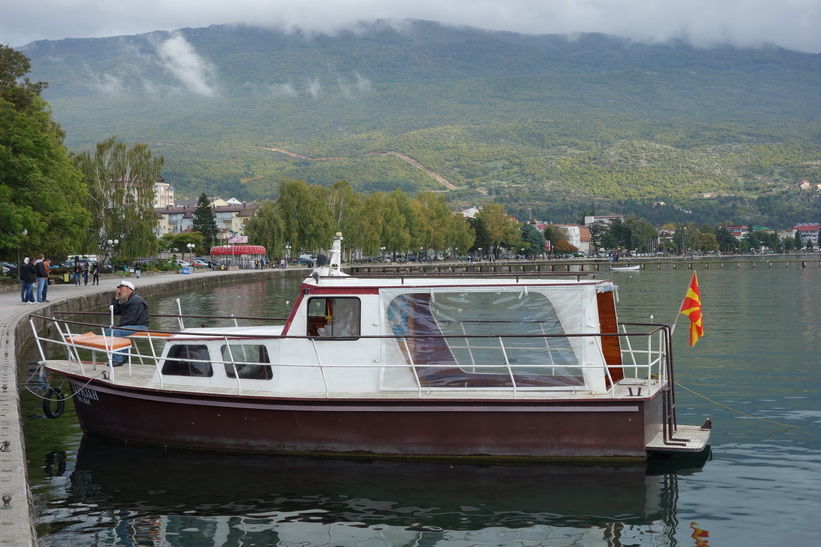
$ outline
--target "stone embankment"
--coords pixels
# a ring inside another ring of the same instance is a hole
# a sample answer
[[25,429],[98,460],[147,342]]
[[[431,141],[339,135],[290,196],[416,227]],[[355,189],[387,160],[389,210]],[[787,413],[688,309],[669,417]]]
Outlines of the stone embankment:
[[[32,314],[47,315],[60,311],[103,309],[109,304],[112,295],[121,278],[108,275],[102,278],[99,286],[90,285],[58,284],[50,286],[47,297],[49,301],[32,305],[22,303],[18,284],[0,291],[0,321],[2,352],[0,367],[0,546],[37,546],[34,508],[27,478],[26,458],[20,411],[20,397],[16,352],[32,335],[28,319]],[[143,275],[139,280],[132,276],[128,278],[137,288],[137,292],[144,296],[184,292],[208,286],[240,283],[246,280],[285,275],[302,278],[307,275],[308,269],[297,268],[284,270],[268,269],[264,270],[202,271],[187,275],[173,274]]]

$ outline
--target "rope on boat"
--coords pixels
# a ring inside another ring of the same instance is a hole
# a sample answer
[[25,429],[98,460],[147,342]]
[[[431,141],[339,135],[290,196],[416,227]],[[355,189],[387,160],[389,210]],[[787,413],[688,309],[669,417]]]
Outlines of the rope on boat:
[[789,429],[796,429],[800,426],[786,424],[766,419],[746,413],[709,398],[677,382],[674,382],[676,386],[685,390],[703,399],[716,405],[741,415],[772,424],[788,428]]
[[[75,397],[76,393],[72,393],[69,395],[65,395],[60,387],[52,386],[45,380],[46,391],[44,396],[34,391],[29,384],[34,377],[39,376],[43,365],[38,366],[23,386],[31,395],[42,400],[44,416],[53,419],[59,418],[62,414],[64,410],[65,401]],[[78,392],[90,384],[97,376],[90,378],[81,388],[76,391]],[[56,407],[52,412],[51,405],[52,401],[56,401]]]

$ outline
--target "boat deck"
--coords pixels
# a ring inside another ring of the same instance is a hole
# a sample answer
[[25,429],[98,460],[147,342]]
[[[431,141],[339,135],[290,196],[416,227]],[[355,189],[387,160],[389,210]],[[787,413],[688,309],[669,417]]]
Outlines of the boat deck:
[[674,444],[664,443],[663,432],[660,428],[657,434],[647,445],[647,451],[666,452],[688,452],[692,453],[699,452],[705,449],[709,440],[710,434],[710,429],[704,429],[699,426],[685,425],[679,425],[673,437]]

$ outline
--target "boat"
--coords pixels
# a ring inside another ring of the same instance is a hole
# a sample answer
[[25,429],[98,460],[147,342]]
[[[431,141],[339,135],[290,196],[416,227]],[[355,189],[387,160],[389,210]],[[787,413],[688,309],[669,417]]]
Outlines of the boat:
[[[80,426],[87,435],[128,443],[202,450],[303,455],[446,460],[553,460],[635,462],[654,454],[704,453],[710,436],[709,426],[677,424],[671,328],[661,324],[618,324],[615,283],[582,273],[452,274],[443,277],[402,273],[355,277],[345,274],[341,263],[342,236],[337,234],[328,253],[317,257],[318,266],[302,283],[289,316],[278,324],[183,328],[170,332],[138,332],[128,337],[106,337],[103,324],[87,332],[88,324],[55,317],[32,316],[31,324],[40,353],[41,376],[46,383],[44,412],[58,418],[67,397],[72,397]],[[124,366],[112,366],[113,352],[128,352]]]
[[626,265],[624,266],[612,266],[611,265],[610,270],[615,272],[626,271],[640,271],[641,267],[640,265]]

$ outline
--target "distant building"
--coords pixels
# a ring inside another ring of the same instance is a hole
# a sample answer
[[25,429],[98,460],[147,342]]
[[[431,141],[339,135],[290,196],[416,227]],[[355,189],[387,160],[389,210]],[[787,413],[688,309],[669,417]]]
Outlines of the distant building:
[[817,248],[819,243],[819,231],[821,231],[821,224],[816,223],[797,224],[793,229],[793,233],[797,233],[802,243],[802,247],[812,246]]
[[175,205],[174,196],[174,188],[170,184],[165,182],[163,178],[160,176],[154,184],[154,209],[167,207]]
[[472,219],[481,211],[481,207],[471,207],[467,208],[459,207],[454,212],[462,214],[465,218]]
[[567,237],[567,241],[581,252],[586,254],[590,253],[590,242],[591,244],[590,230],[587,226],[571,225],[558,225],[559,228],[563,230]]
[[[257,207],[256,203],[244,203],[237,200],[226,201],[218,200],[225,204],[212,207],[214,218],[219,232],[217,237],[220,242],[234,236],[244,236],[244,229],[246,224],[254,214]],[[171,205],[155,209],[155,216],[157,223],[155,230],[157,237],[167,234],[178,234],[192,229],[194,213],[197,208],[196,202],[189,201],[183,204]]]
[[725,227],[738,241],[742,240],[745,235],[750,232],[750,228],[748,226],[736,225],[728,225]]
[[624,219],[623,215],[595,215],[591,216],[584,216],[584,226],[590,226],[596,224],[608,226],[612,224],[613,221],[618,220],[623,221]]

